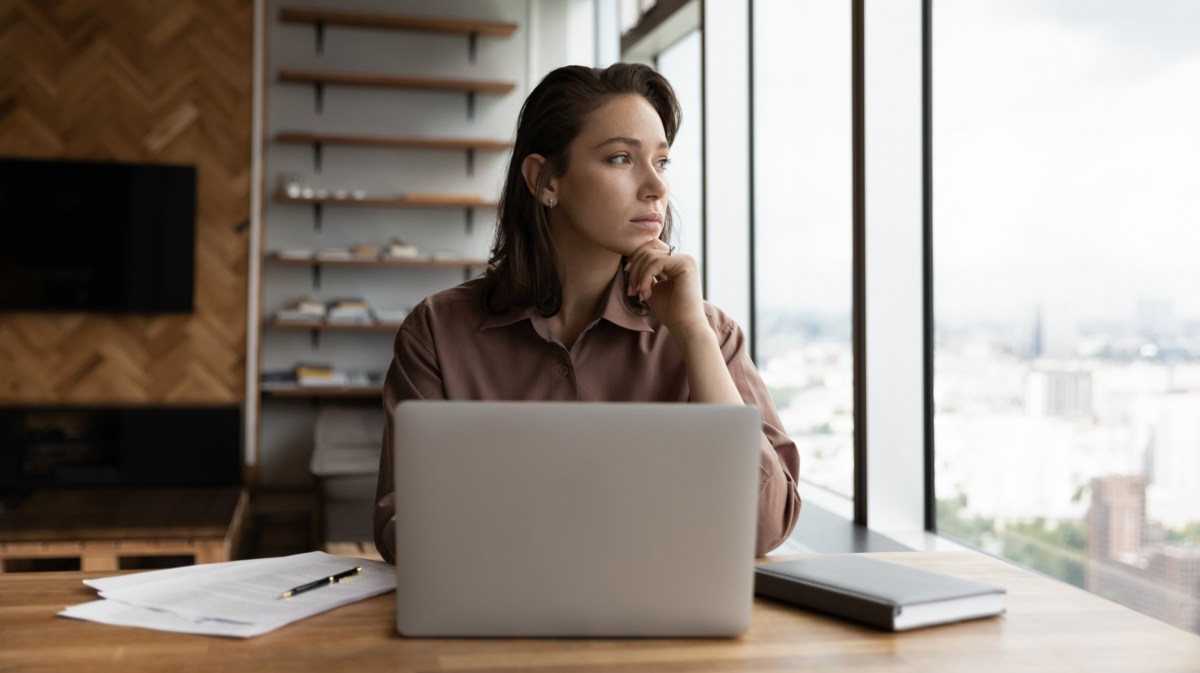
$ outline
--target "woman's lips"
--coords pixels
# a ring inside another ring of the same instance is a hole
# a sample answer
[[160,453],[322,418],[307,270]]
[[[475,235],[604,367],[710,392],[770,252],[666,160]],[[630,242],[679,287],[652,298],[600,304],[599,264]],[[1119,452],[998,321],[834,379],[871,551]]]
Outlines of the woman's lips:
[[634,225],[639,227],[648,231],[658,231],[662,223],[662,215],[655,213],[640,216],[630,220]]

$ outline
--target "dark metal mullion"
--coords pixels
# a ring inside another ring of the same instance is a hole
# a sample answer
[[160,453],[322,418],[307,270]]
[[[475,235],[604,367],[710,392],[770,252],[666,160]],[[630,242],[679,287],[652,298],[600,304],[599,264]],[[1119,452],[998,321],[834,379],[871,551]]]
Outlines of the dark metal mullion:
[[866,283],[865,124],[865,46],[864,24],[865,0],[851,0],[852,8],[852,228],[852,320],[854,448],[853,485],[854,521],[860,525],[867,526],[867,418],[866,305]]
[[933,165],[932,144],[932,0],[922,0],[922,239],[923,351],[924,471],[924,493],[925,527],[927,531],[936,533],[936,496],[934,478],[935,457],[934,452],[934,358],[935,344],[933,266],[933,188],[932,169]]
[[[706,132],[709,121],[706,91],[706,51],[707,33],[705,29],[705,1],[699,3],[701,48],[700,61],[701,75],[700,79],[701,117],[702,126],[701,130],[700,157],[701,179],[701,204],[700,261],[703,271],[701,275],[702,292],[703,296],[708,297],[708,276],[709,272],[707,239],[708,223],[707,194],[707,154]],[[655,60],[655,66],[657,70],[657,54]],[[623,42],[622,49],[626,47]]]

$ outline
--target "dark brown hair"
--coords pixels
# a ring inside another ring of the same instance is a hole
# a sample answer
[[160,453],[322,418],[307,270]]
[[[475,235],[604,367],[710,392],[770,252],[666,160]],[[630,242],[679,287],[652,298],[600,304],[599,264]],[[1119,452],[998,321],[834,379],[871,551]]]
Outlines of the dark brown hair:
[[[484,296],[485,309],[497,315],[513,307],[535,307],[542,316],[552,316],[562,308],[562,288],[556,271],[557,254],[550,234],[547,209],[537,197],[548,180],[566,172],[569,146],[579,134],[587,116],[614,97],[632,94],[644,97],[656,111],[662,122],[668,143],[672,145],[682,119],[679,104],[669,82],[651,67],[641,64],[618,63],[602,69],[579,66],[565,66],[550,72],[527,97],[519,116],[513,150],[499,204],[498,222],[489,260]],[[522,163],[531,153],[545,157],[545,164],[539,175],[537,189],[531,194],[522,174]],[[660,240],[670,241],[673,213],[668,204]]]

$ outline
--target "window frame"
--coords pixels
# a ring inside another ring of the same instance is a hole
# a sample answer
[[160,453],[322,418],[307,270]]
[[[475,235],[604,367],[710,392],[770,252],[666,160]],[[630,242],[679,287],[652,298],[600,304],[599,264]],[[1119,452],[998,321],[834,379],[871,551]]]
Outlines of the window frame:
[[[933,442],[932,125],[932,0],[845,0],[851,3],[853,288],[852,311],[854,366],[854,467],[853,524],[881,533],[936,533]],[[752,335],[756,328],[754,268],[755,226],[753,200],[753,0],[711,3],[700,0],[698,24],[702,39],[704,233],[705,296],[724,308]],[[898,207],[908,212],[907,249],[899,266],[882,225]],[[728,172],[731,161],[747,178],[744,184],[710,190],[717,162]],[[717,127],[725,138],[746,138],[740,150],[715,145]],[[622,57],[647,61],[646,54],[622,40]],[[721,233],[708,225],[712,218],[743,223]],[[909,336],[900,352],[889,344],[899,332]],[[710,100],[720,100],[734,111],[724,118]],[[916,310],[888,311],[884,303],[897,301]],[[915,408],[912,414],[887,413],[896,406]],[[720,53],[722,72],[710,67]],[[726,288],[730,277],[739,279],[736,288]],[[906,184],[901,177],[906,174],[920,176]],[[740,83],[730,73],[747,73]],[[726,280],[719,284],[708,282],[717,275]],[[895,85],[898,70],[906,84]],[[675,11],[693,4],[681,1]],[[728,101],[745,101],[730,107]]]

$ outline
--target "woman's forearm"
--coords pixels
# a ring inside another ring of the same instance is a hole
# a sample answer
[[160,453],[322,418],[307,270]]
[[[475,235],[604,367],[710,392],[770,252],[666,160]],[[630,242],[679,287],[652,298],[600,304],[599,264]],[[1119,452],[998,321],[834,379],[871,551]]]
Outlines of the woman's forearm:
[[743,404],[744,402],[731,376],[721,351],[717,336],[707,322],[704,322],[672,331],[672,335],[683,357],[687,374],[691,401],[698,402],[728,404]]

